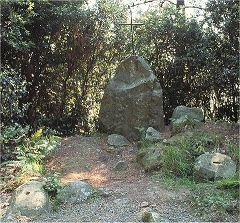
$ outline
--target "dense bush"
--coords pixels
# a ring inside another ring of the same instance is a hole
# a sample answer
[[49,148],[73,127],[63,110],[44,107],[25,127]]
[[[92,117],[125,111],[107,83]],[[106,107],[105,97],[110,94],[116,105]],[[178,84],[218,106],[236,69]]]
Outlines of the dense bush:
[[215,133],[204,132],[196,130],[192,132],[181,133],[171,138],[170,139],[167,145],[163,146],[162,151],[162,171],[166,173],[171,173],[177,176],[193,176],[193,168],[196,158],[200,155],[206,152],[210,152],[215,151],[223,145],[224,138],[222,135]]

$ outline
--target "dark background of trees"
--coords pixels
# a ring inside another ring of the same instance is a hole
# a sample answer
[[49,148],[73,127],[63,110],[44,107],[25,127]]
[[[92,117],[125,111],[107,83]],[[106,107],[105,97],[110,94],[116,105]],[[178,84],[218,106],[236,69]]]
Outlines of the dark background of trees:
[[[122,26],[118,23],[125,22],[129,14],[127,8],[108,0],[99,0],[93,8],[89,8],[85,1],[24,1],[1,1],[1,119],[3,126],[19,123],[23,125],[30,125],[33,130],[41,126],[46,126],[56,130],[61,134],[72,134],[76,132],[89,133],[97,129],[98,110],[106,83],[114,73],[114,69],[121,60],[131,54],[130,37],[129,27]],[[203,20],[186,17],[183,11],[173,6],[147,12],[138,19],[146,25],[136,28],[136,43],[138,54],[146,58],[160,81],[164,94],[164,107],[166,124],[168,123],[174,108],[179,105],[196,106],[201,107],[204,111],[206,118],[238,121],[238,70],[239,66],[238,23],[238,0],[210,0],[207,5]]]

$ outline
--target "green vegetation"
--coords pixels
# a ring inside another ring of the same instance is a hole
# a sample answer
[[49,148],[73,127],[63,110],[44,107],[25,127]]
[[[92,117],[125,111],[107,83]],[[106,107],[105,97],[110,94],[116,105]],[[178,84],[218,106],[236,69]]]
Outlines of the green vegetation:
[[199,182],[195,181],[193,177],[178,177],[170,173],[160,172],[161,173],[156,173],[150,177],[155,182],[160,182],[164,184],[167,189],[172,189],[177,190],[185,188],[190,189],[191,193],[189,197],[189,201],[197,210],[198,215],[204,217],[208,221],[224,221],[227,214],[238,214],[239,210],[238,205],[240,182],[239,176],[236,173],[236,176],[232,178],[219,180],[214,182],[208,182],[210,181],[203,182]]
[[213,152],[217,149],[227,147],[227,152],[231,157],[236,160],[240,159],[236,157],[237,153],[236,145],[232,142],[226,141],[222,135],[211,132],[204,132],[196,129],[192,132],[187,132],[178,134],[169,139],[165,145],[161,145],[162,150],[161,157],[161,172],[155,173],[151,176],[151,179],[156,182],[161,182],[169,189],[175,189],[186,188],[190,190],[191,194],[189,197],[189,201],[197,210],[199,215],[208,221],[224,221],[229,214],[237,215],[239,213],[238,206],[240,184],[239,171],[234,177],[215,181],[200,181],[193,176],[193,167],[196,157],[205,152]]
[[58,177],[58,174],[54,173],[55,174],[50,174],[45,177],[45,182],[46,180],[44,187],[45,190],[47,191],[51,198],[55,198],[59,191],[61,190],[62,186]]
[[45,173],[44,164],[44,159],[48,154],[59,146],[59,140],[60,138],[53,135],[45,134],[43,129],[37,130],[31,137],[27,137],[25,129],[18,126],[16,127],[11,127],[7,128],[2,132],[1,137],[3,144],[3,148],[10,148],[10,152],[7,153],[14,159],[1,163],[1,168],[5,175],[1,177],[4,183],[2,189],[11,190],[17,186],[25,182],[29,179],[33,177],[41,177]]
[[[86,1],[32,1],[1,1],[1,58],[2,68],[0,73],[1,91],[1,111],[2,121],[5,126],[18,123],[24,126],[29,125],[32,133],[42,126],[50,127],[62,135],[78,133],[89,134],[97,129],[97,120],[100,102],[103,94],[103,89],[120,61],[131,53],[131,35],[129,27],[118,25],[126,22],[129,15],[126,5],[118,4],[112,0],[105,1],[97,0],[93,7],[89,7]],[[168,124],[174,108],[179,105],[195,106],[203,108],[205,116],[209,118],[232,120],[236,122],[238,118],[238,63],[239,59],[238,30],[238,1],[214,0],[209,0],[201,22],[194,17],[188,18],[183,12],[172,5],[167,4],[162,9],[154,8],[139,16],[138,22],[142,22],[146,25],[136,28],[135,41],[137,53],[148,60],[163,89],[165,120]]]

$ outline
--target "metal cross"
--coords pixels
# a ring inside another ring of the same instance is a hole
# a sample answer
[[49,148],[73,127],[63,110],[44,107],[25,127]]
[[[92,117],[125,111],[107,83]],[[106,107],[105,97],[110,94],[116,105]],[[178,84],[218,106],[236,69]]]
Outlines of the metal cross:
[[131,35],[132,51],[133,55],[135,55],[134,39],[134,26],[143,25],[145,24],[141,23],[133,23],[133,18],[132,13],[131,6],[128,6],[128,8],[130,11],[131,18],[131,22],[129,23],[121,23],[118,25],[130,25],[131,27]]

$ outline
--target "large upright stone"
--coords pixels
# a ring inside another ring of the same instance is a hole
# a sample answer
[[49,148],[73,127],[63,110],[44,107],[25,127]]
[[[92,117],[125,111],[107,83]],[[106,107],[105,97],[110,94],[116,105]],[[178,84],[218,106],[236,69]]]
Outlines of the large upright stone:
[[100,127],[102,131],[110,133],[118,133],[130,138],[138,138],[138,132],[137,128],[147,127],[151,126],[156,129],[162,130],[164,126],[163,115],[162,89],[156,77],[148,64],[142,57],[136,56],[131,56],[124,60],[118,67],[115,75],[110,81],[106,88],[102,102],[99,115]]

